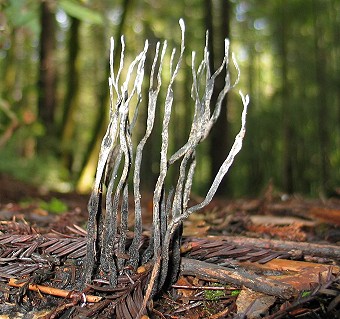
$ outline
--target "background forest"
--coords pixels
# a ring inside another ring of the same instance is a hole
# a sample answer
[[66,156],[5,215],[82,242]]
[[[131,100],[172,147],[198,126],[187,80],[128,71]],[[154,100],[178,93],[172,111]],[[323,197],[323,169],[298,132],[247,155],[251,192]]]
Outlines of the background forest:
[[[274,1],[252,0],[185,0],[181,1],[137,0],[110,1],[106,0],[0,0],[0,171],[44,187],[65,191],[76,190],[84,192],[90,189],[93,181],[101,139],[106,129],[109,108],[108,65],[110,36],[119,44],[121,35],[125,35],[127,60],[132,60],[143,48],[145,38],[154,46],[157,41],[167,39],[171,48],[180,45],[179,17],[184,18],[186,25],[186,63],[177,80],[174,112],[171,121],[171,147],[174,152],[186,139],[193,110],[189,106],[191,83],[191,51],[196,50],[198,57],[202,57],[206,30],[210,32],[209,45],[213,68],[221,62],[224,53],[223,38],[230,37],[232,50],[236,55],[241,71],[241,79],[237,89],[228,94],[225,111],[214,128],[208,143],[201,147],[194,189],[198,194],[206,189],[225,157],[240,125],[241,102],[237,92],[239,88],[251,96],[246,137],[243,148],[219,193],[229,196],[256,196],[271,181],[279,190],[289,193],[297,192],[313,196],[332,194],[340,184],[340,0],[280,0]],[[145,187],[152,185],[158,172],[160,128],[159,120],[143,162]],[[151,68],[152,55],[145,67]],[[236,75],[235,69],[231,68],[233,80]],[[137,126],[135,130],[142,132],[144,128]],[[162,75],[167,81],[167,72]]]

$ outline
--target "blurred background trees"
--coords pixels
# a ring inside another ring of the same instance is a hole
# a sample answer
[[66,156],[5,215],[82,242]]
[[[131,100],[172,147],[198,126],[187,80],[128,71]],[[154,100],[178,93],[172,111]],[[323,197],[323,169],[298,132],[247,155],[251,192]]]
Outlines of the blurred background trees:
[[[102,0],[47,0],[43,1],[23,0],[7,0],[0,3],[0,171],[45,187],[66,191],[74,189],[87,192],[92,185],[101,139],[107,124],[108,108],[108,66],[109,38],[113,36],[120,51],[120,35],[125,34],[127,59],[133,59],[142,49],[146,37],[153,47],[158,40],[171,39],[170,48],[180,41],[178,18],[183,17],[186,23],[186,66],[178,78],[176,102],[170,128],[172,132],[171,146],[173,151],[183,144],[188,134],[192,110],[187,107],[191,88],[191,50],[202,56],[206,29],[210,31],[211,68],[220,63],[223,49],[223,38],[229,37],[241,69],[241,82],[239,87],[251,97],[247,135],[243,149],[219,193],[228,196],[256,196],[271,180],[278,189],[288,193],[298,192],[310,195],[328,194],[340,185],[340,3],[336,0],[284,0],[276,1],[246,0],[187,0],[183,1],[129,0],[114,1]],[[207,187],[226,154],[240,123],[241,103],[236,90],[228,95],[225,112],[212,132],[209,145],[200,147],[201,155],[194,187],[198,194]],[[159,143],[159,134],[155,132],[152,143],[144,161],[145,187],[152,184],[158,169],[159,153],[154,151]],[[152,58],[146,62],[146,68],[151,67]],[[164,71],[163,77],[166,82],[168,74]],[[135,130],[143,132],[143,128],[137,126]]]

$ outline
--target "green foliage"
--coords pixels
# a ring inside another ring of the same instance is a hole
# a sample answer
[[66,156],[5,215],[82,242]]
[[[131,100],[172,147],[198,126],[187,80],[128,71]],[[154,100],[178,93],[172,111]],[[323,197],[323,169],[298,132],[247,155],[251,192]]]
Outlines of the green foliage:
[[48,201],[43,200],[39,200],[32,198],[25,198],[24,200],[20,201],[20,205],[25,208],[35,206],[49,212],[49,213],[60,214],[64,213],[68,210],[68,206],[62,201],[54,197]]
[[304,291],[301,295],[301,297],[305,298],[303,297],[308,297],[312,294],[311,293],[310,291]]
[[[211,290],[207,289],[205,290],[204,291],[204,298],[209,301],[217,301],[222,298],[226,296],[225,290]],[[211,286],[216,287],[220,287],[222,286],[218,284],[214,284]]]
[[238,296],[240,294],[241,290],[239,289],[235,290],[232,290],[231,292],[231,296]]
[[[208,301],[217,301],[222,298],[226,296],[226,290],[212,290],[206,289],[208,290],[204,290],[204,298]],[[241,291],[240,289],[235,289],[230,292],[230,295],[234,297],[238,296]],[[219,284],[213,284],[213,287],[223,287]]]
[[50,201],[39,201],[39,207],[49,212],[57,214],[63,213],[67,211],[68,207],[64,202],[58,199],[53,197]]
[[8,0],[4,6],[4,13],[6,16],[9,23],[13,28],[28,27],[33,33],[38,32],[40,28],[39,25],[38,5],[39,3],[38,1],[16,0]]
[[65,11],[69,16],[79,19],[79,20],[93,24],[103,24],[103,16],[98,12],[85,6],[84,4],[79,1],[73,0],[60,0],[58,3],[61,9]]
[[225,296],[225,292],[222,290],[204,290],[204,298],[210,301],[216,301]]

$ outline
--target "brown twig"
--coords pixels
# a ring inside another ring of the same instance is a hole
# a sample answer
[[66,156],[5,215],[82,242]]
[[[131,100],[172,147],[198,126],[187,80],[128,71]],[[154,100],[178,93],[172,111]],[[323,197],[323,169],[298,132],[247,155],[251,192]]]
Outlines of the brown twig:
[[[42,292],[43,293],[55,296],[66,298],[72,298],[74,297],[76,292],[67,290],[64,290],[52,287],[39,285],[35,284],[28,284],[28,289],[32,291]],[[93,303],[99,302],[102,298],[102,297],[90,295],[85,295],[84,293],[84,300],[86,300],[86,302]],[[14,287],[21,287],[25,285],[25,283],[17,283],[17,279],[13,278],[10,278],[8,284],[9,286]]]
[[177,285],[175,284],[171,286],[172,288],[179,289],[197,290],[229,290],[227,291],[234,290],[238,290],[233,288],[228,287],[212,286],[193,286]]
[[143,301],[142,305],[139,312],[136,317],[137,319],[142,318],[142,316],[146,308],[147,304],[150,300],[150,297],[155,286],[157,277],[159,275],[159,271],[161,264],[161,256],[160,254],[157,258],[150,276],[149,282],[147,288]]
[[183,257],[181,263],[181,275],[189,275],[196,276],[199,278],[207,280],[217,280],[222,283],[231,283],[240,286],[244,286],[250,289],[271,295],[278,296],[288,299],[297,293],[296,289],[291,286],[272,279],[262,277],[258,275],[248,272],[243,269],[236,269],[224,267],[209,263],[190,259]]

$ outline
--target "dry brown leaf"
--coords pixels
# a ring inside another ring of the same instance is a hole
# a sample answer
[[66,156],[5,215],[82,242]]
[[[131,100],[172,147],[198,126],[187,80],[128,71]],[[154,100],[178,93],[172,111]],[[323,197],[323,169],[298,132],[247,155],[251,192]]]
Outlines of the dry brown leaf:
[[195,293],[195,287],[184,277],[182,276],[177,280],[176,285],[177,285],[189,287],[193,287],[193,289],[177,289],[178,294],[182,295],[184,299],[185,298],[189,298],[192,297]]
[[262,315],[266,313],[276,300],[276,297],[257,292],[246,288],[244,288],[240,293],[236,300],[237,310],[237,314],[245,314],[248,319],[262,318]]
[[263,264],[244,262],[242,263],[243,267],[252,269],[258,273],[262,272],[267,273],[269,272],[273,274],[268,276],[267,277],[281,282],[292,286],[299,291],[306,290],[310,289],[311,284],[318,282],[320,278],[325,280],[331,267],[333,273],[339,273],[340,267],[313,263],[309,262],[305,262],[291,260],[279,259],[275,259]]

